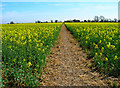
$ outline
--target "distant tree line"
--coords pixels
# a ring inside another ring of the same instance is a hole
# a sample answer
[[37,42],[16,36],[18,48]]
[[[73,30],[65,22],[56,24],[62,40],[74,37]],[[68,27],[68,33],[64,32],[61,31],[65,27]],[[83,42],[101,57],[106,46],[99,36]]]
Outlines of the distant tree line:
[[[69,20],[63,21],[65,22],[120,22],[120,18],[118,21],[115,17],[114,20],[109,19],[104,17],[105,16],[102,16],[98,17],[100,16],[95,16],[93,20],[88,20],[90,19],[81,21],[77,19]],[[46,21],[43,22],[38,20],[34,22],[37,23],[55,23],[62,22],[62,21],[54,20],[56,21],[51,20],[50,22]],[[16,24],[12,21],[9,23],[7,24]]]
[[114,20],[113,20],[106,18],[103,16],[97,17],[99,16],[95,16],[94,19],[95,22],[119,22],[120,20],[116,20],[118,19],[114,18]]
[[[54,20],[56,21],[51,20],[50,22],[46,21],[43,22],[38,20],[34,22],[37,23],[55,23],[61,22],[63,21]],[[15,24],[12,20],[10,23],[6,23],[9,24]],[[17,24],[17,23],[16,22],[16,24]]]
[[46,21],[42,22],[38,20],[39,21],[35,21],[35,23],[56,23],[61,22],[63,21],[54,20],[56,21],[51,20],[50,22]]
[[35,23],[41,23],[41,21],[37,20],[39,21],[35,21]]
[[109,19],[104,17],[105,16],[102,16],[98,17],[100,16],[95,16],[93,20],[86,20],[82,21],[74,19],[75,20],[68,20],[63,22],[120,22],[120,20],[117,20],[115,17],[114,20]]
[[6,23],[9,24],[15,24],[12,20],[10,23]]
[[68,20],[63,22],[80,22],[80,20],[73,19],[75,20]]

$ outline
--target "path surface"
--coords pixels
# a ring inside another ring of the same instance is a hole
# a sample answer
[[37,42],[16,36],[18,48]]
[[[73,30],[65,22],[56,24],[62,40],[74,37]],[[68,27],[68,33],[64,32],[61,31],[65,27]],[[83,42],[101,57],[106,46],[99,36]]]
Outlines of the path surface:
[[86,85],[93,86],[100,86],[105,85],[102,80],[100,80],[99,76],[98,78],[99,74],[95,72],[93,72],[86,66],[88,63],[87,59],[86,61],[87,54],[79,47],[79,43],[77,42],[66,28],[63,24],[60,32],[58,44],[57,44],[52,48],[51,52],[52,52],[48,58],[47,59],[47,65],[44,70],[45,73],[43,73],[42,78],[43,78],[42,85],[47,86],[88,86]]

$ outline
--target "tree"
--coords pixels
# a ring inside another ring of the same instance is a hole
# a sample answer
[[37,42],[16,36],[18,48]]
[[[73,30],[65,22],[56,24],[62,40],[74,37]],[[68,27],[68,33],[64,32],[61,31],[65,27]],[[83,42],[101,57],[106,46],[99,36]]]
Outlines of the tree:
[[105,18],[104,16],[100,16],[100,20],[102,21],[99,22],[104,22]]
[[114,18],[114,22],[117,22],[117,20],[118,19]]
[[51,20],[51,23],[53,23],[53,20]]
[[34,22],[36,23],[41,23],[39,20],[37,21]]
[[108,21],[109,22],[113,21],[109,18]]
[[74,19],[73,22],[80,22],[80,20],[78,20]]
[[14,24],[13,20],[12,22],[11,20],[10,24]]
[[91,22],[89,19],[88,22]]
[[87,20],[84,20],[84,22],[87,22]]
[[91,22],[95,22],[95,20],[91,20]]
[[94,19],[95,22],[99,22],[99,17],[97,16],[95,16]]
[[117,21],[120,22],[120,20]]
[[74,22],[71,20],[66,20],[68,21],[63,21],[66,22]]
[[38,23],[41,23],[39,20]]
[[108,22],[108,20],[109,19],[105,18],[104,22]]
[[76,19],[74,19],[73,22],[76,22]]
[[59,22],[57,21],[59,20],[55,20],[55,23]]

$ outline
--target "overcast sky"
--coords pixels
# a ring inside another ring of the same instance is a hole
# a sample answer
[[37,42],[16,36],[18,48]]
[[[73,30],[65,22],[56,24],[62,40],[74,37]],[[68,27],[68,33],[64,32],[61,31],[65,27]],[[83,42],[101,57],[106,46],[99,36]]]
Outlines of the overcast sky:
[[[73,2],[69,0],[69,3],[68,0],[63,0],[67,2],[56,2],[55,1],[56,0],[48,0],[50,1],[48,2],[47,0],[44,0],[44,2],[37,2],[41,0],[36,0],[36,2],[29,1],[28,3],[27,0],[24,0],[24,2],[21,0],[22,2],[15,2],[15,0],[2,0],[2,4],[0,4],[0,8],[2,9],[2,21],[3,23],[7,23],[11,21],[14,21],[16,23],[20,23],[35,22],[36,20],[45,21],[55,20],[55,19],[63,21],[66,20],[71,19],[76,19],[85,20],[83,19],[89,20],[87,19],[93,20],[94,16],[101,16],[101,15],[107,18],[112,18],[110,19],[118,18],[118,1],[120,0],[109,0],[109,3],[108,0],[98,0],[96,3],[95,0],[84,0],[84,2],[83,2],[80,0],[79,1],[77,0]],[[54,2],[49,2],[52,1],[54,1]],[[19,1],[21,1],[20,0],[16,0]],[[90,2],[91,1],[93,2]],[[107,2],[104,2],[105,1]]]

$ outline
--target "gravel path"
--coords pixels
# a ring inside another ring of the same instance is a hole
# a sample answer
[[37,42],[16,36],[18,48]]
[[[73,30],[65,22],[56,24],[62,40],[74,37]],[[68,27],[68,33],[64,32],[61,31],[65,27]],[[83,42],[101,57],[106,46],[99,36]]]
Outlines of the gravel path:
[[100,79],[99,74],[97,72],[93,72],[86,66],[89,64],[87,60],[87,55],[80,47],[78,42],[77,42],[66,28],[64,24],[63,24],[60,32],[58,44],[57,44],[52,48],[51,53],[48,57],[47,60],[47,66],[44,68],[44,72],[42,76],[42,80],[43,80],[41,84],[44,86],[105,86],[104,82]]

